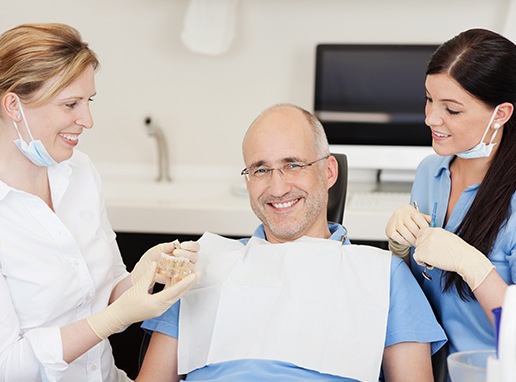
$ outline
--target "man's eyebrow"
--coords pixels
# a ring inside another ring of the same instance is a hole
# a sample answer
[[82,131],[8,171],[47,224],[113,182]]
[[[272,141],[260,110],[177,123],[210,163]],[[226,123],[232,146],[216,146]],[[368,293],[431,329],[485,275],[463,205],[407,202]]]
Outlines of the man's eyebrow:
[[260,161],[255,162],[248,166],[248,168],[253,168],[262,166],[266,164],[267,163],[263,160],[258,160]]
[[282,160],[283,163],[302,162],[301,158],[297,157],[287,157]]
[[[288,163],[299,162],[301,161],[301,159],[297,157],[286,157],[282,159],[281,159],[280,163],[284,163],[284,164]],[[267,166],[269,166],[268,162],[264,160],[260,160],[251,164],[248,168],[254,168],[266,165]]]

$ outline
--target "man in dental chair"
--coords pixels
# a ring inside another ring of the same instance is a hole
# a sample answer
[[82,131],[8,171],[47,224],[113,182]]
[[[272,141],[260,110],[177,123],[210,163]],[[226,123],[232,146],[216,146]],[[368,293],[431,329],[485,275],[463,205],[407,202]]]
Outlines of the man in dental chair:
[[431,357],[446,341],[445,334],[437,322],[429,304],[405,263],[375,247],[350,245],[344,226],[327,222],[328,189],[335,183],[339,172],[336,159],[330,155],[327,139],[321,124],[311,113],[294,105],[280,104],[268,108],[254,120],[243,139],[243,154],[246,167],[241,174],[245,176],[252,209],[262,223],[250,239],[232,240],[207,232],[199,240],[201,248],[198,265],[201,280],[180,301],[160,317],[144,322],[143,327],[153,332],[138,381],[266,381],[433,381]]

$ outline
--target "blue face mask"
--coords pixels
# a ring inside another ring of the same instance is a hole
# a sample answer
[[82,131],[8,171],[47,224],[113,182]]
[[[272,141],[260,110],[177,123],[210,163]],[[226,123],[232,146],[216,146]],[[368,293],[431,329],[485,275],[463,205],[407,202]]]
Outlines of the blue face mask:
[[494,111],[490,119],[486,129],[481,139],[479,144],[468,150],[461,153],[456,154],[458,157],[466,159],[472,159],[489,157],[495,144],[493,141],[497,133],[500,126],[498,123],[494,125],[495,130],[492,136],[489,144],[487,144],[483,141],[493,121],[498,110],[498,105]]
[[40,140],[34,140],[32,135],[19,98],[17,96],[20,111],[23,121],[26,127],[28,133],[30,137],[31,141],[28,143],[24,141],[20,133],[17,123],[13,119],[13,123],[19,137],[19,139],[13,141],[14,143],[25,156],[33,163],[38,166],[45,167],[51,166],[57,163],[50,155],[47,151],[43,144]]

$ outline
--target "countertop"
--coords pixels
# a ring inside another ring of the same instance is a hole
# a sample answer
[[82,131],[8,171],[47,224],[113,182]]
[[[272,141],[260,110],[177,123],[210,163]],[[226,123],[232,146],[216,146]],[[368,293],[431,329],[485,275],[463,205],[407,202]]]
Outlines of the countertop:
[[[234,168],[211,168],[204,166],[184,166],[180,168],[172,168],[172,182],[159,183],[154,180],[155,168],[147,165],[134,165],[120,167],[112,164],[98,166],[103,179],[105,200],[110,220],[115,231],[124,232],[185,234],[200,235],[206,231],[226,235],[248,237],[260,222],[251,210],[243,179],[237,175],[240,171]],[[386,223],[397,205],[377,206],[373,208],[363,208],[355,205],[353,199],[356,194],[371,191],[376,187],[373,181],[349,181],[348,192],[344,218],[344,222],[351,240],[362,240],[385,241],[384,231]],[[404,197],[408,203],[409,196],[407,192]]]

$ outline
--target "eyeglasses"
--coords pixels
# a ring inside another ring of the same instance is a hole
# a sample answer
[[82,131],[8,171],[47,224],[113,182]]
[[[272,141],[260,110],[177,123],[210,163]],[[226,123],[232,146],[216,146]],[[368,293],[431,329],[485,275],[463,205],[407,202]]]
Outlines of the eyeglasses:
[[292,162],[286,163],[280,167],[272,168],[265,166],[254,166],[242,169],[241,175],[246,176],[247,180],[251,182],[255,182],[259,181],[270,180],[272,176],[272,172],[277,169],[281,175],[283,179],[287,180],[291,179],[301,173],[305,169],[320,161],[327,159],[329,155],[323,157],[308,163]]

